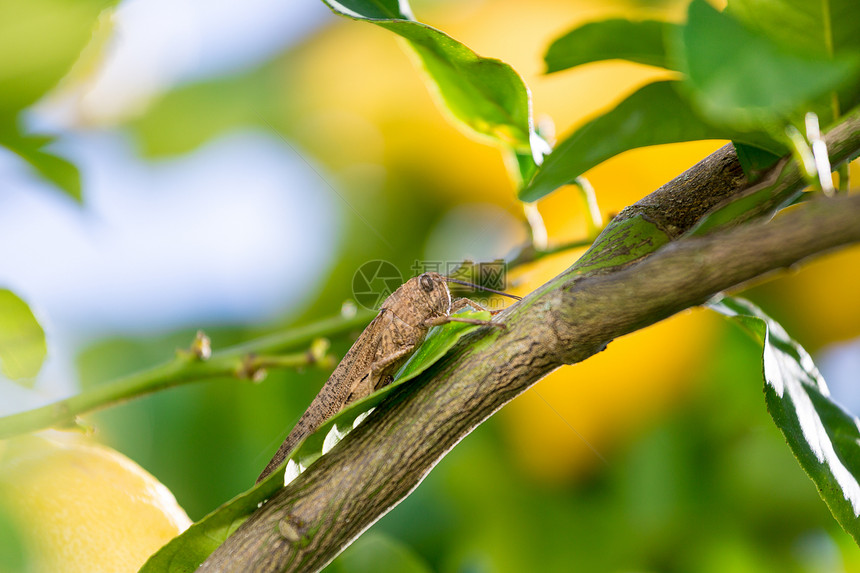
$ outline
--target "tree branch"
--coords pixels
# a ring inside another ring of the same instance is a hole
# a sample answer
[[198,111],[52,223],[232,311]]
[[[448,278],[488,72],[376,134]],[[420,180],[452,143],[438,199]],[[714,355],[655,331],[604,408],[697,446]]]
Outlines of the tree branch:
[[201,381],[222,378],[252,379],[266,369],[304,366],[319,363],[322,357],[319,353],[304,352],[287,355],[280,354],[310,344],[314,339],[364,327],[373,318],[371,313],[363,311],[350,318],[335,317],[260,338],[215,352],[210,358],[204,359],[186,351],[177,355],[173,360],[146,370],[140,371],[100,385],[79,394],[34,409],[0,417],[0,439],[51,427],[74,424],[77,416],[168,388]]
[[[758,180],[752,183],[748,181],[742,170],[733,146],[727,144],[685,172],[636,203],[624,209],[616,219],[622,220],[639,215],[645,216],[674,239],[693,228],[708,213],[738,199],[763,191],[768,199],[733,219],[730,226],[737,226],[753,219],[767,215],[808,185],[797,162],[788,158],[781,160]],[[860,108],[847,116],[824,137],[833,169],[845,164],[857,156],[860,151]]]
[[[773,191],[771,210],[784,201],[783,195],[805,186],[793,162],[783,161],[758,185],[748,189],[732,150],[725,147],[683,175],[623,212],[595,243],[592,254],[496,317],[508,326],[503,330],[485,328],[465,337],[445,358],[407,385],[394,391],[357,429],[258,509],[200,568],[205,571],[315,571],[321,569],[351,541],[412,491],[429,471],[453,446],[490,415],[560,365],[579,362],[604,349],[613,339],[659,321],[679,311],[700,304],[721,291],[795,264],[809,256],[860,240],[860,195],[809,202],[766,223],[752,221],[736,228],[725,228],[702,237],[686,237],[656,249],[662,244],[689,231],[704,214],[751,189]],[[857,115],[829,137],[835,166],[860,151]],[[743,221],[770,213],[763,208]],[[617,232],[625,221],[639,225]],[[608,265],[601,257],[609,252]]]

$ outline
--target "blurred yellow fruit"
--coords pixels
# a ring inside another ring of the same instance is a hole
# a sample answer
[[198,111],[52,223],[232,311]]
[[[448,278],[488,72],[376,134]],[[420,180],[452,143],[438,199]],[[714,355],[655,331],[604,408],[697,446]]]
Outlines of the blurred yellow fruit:
[[655,419],[684,403],[690,393],[695,371],[721,319],[712,313],[701,311],[686,311],[667,320],[613,341],[606,350],[581,363],[556,370],[509,405],[502,413],[508,440],[526,470],[541,481],[564,483],[601,466],[602,460],[613,459],[613,449],[631,436],[637,435]]
[[[0,442],[0,516],[10,522],[21,546],[17,552],[26,563],[23,570],[37,572],[136,572],[151,554],[190,525],[190,520],[167,488],[139,466],[118,452],[71,433],[52,432],[44,436],[26,436]],[[11,548],[0,548],[8,555]]]

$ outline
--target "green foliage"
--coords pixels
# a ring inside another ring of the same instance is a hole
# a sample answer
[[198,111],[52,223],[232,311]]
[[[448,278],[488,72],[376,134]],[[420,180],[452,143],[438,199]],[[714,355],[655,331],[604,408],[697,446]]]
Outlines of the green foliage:
[[[820,57],[856,59],[860,53],[860,28],[857,17],[857,3],[853,0],[729,0],[727,11],[750,29],[758,32],[778,44],[796,52]],[[829,115],[821,117],[826,124],[834,119],[833,114],[843,113],[860,103],[860,74],[854,74],[847,84],[837,92],[837,109],[831,109]]]
[[22,135],[15,125],[0,125],[0,144],[15,153],[23,159],[45,179],[56,185],[60,189],[64,191],[73,199],[79,203],[82,199],[79,173],[75,165],[64,159],[45,150],[55,139],[51,137],[40,135]]
[[857,74],[860,56],[832,58],[828,55],[789,52],[769,39],[747,28],[730,16],[719,12],[703,0],[694,0],[689,7],[688,22],[670,45],[675,49],[675,58],[685,75],[685,86],[689,87],[693,103],[709,120],[742,129],[770,127],[775,137],[781,137],[785,118],[805,111],[809,105],[844,84]]
[[[720,13],[703,0],[694,0],[689,7],[688,22],[680,26],[667,23],[610,20],[590,23],[573,30],[551,44],[546,54],[548,73],[595,61],[619,58],[681,71],[684,76],[673,91],[652,92],[644,87],[603,116],[591,121],[562,140],[518,195],[522,200],[533,201],[572,181],[584,171],[625,150],[656,144],[704,139],[731,139],[737,145],[742,165],[751,177],[789,151],[783,132],[786,123],[808,111],[816,111],[827,125],[832,119],[831,94],[841,86],[840,98],[849,105],[856,105],[860,92],[857,79],[860,66],[860,27],[840,1],[838,6],[806,2],[802,8],[774,0],[732,3],[730,13]],[[816,49],[805,52],[786,42],[810,26]],[[768,23],[760,30],[732,17],[736,13]],[[831,9],[847,16],[833,29],[825,15]],[[792,36],[775,29],[784,16],[791,21]],[[833,45],[834,49],[822,50],[821,44]]]
[[378,2],[355,0],[347,3],[325,2],[337,13],[351,18],[369,21],[389,30],[405,39],[420,61],[426,78],[442,107],[456,123],[474,135],[518,150],[529,149],[535,136],[532,123],[530,93],[520,77],[510,66],[498,60],[480,57],[467,47],[439,30],[413,20],[406,1],[379,3]]
[[648,84],[630,96],[609,112],[590,121],[564,140],[548,155],[527,186],[520,191],[519,198],[524,201],[536,201],[561,186],[572,183],[587,170],[620,153],[638,147],[703,139],[737,139],[760,145],[771,145],[769,138],[761,133],[749,133],[704,121],[679,93],[679,81],[666,81]]
[[[369,396],[350,405],[328,420],[298,445],[281,466],[260,483],[226,503],[199,521],[152,556],[141,570],[142,573],[168,572],[181,573],[193,571],[263,503],[281,487],[285,478],[285,468],[294,467],[306,468],[343,438],[369,414],[392,391],[421,373],[444,356],[462,336],[480,327],[472,324],[454,322],[431,328],[424,342],[398,371],[393,382]],[[455,315],[463,317],[485,320],[490,319],[490,312],[465,309]]]
[[672,70],[673,62],[667,58],[664,38],[675,31],[677,25],[667,22],[649,20],[635,21],[623,19],[612,19],[588,23],[571,31],[552,42],[545,54],[546,73],[551,73],[593,62],[612,59],[620,59]]
[[414,20],[408,2],[397,0],[345,0],[339,2],[335,0],[323,0],[334,12],[353,18],[373,21],[380,20]]
[[803,197],[803,191],[787,189],[777,194],[767,185],[759,185],[751,188],[747,191],[729,202],[716,207],[705,215],[686,234],[687,236],[702,235],[737,225],[749,219],[751,214],[755,213],[757,217],[766,218],[785,207],[792,205]]
[[41,175],[75,199],[80,201],[80,184],[77,170],[67,161],[45,151],[43,146],[51,140],[43,136],[23,135],[20,131],[20,113],[40,99],[61,80],[70,69],[91,37],[93,24],[101,12],[116,1],[92,0],[73,1],[63,0],[34,0],[23,2],[12,0],[0,0],[0,144],[10,149],[30,164]]
[[733,141],[738,160],[742,167],[750,182],[755,182],[763,171],[772,166],[780,159],[779,155],[754,146]]
[[90,38],[93,23],[101,12],[112,3],[101,0],[70,1],[66,0],[32,0],[25,2],[2,0],[0,4],[0,117],[9,118],[15,113],[33,104],[49,90],[55,86],[71,67]]
[[46,355],[45,333],[27,304],[12,292],[6,289],[0,289],[0,362],[3,374],[11,379],[29,384],[39,371]]
[[[369,2],[330,3],[333,10],[348,17],[370,21],[407,39],[420,62],[429,86],[447,115],[471,135],[512,148],[520,199],[533,202],[555,189],[571,183],[590,168],[622,152],[644,146],[704,139],[732,139],[743,167],[751,179],[789,151],[781,131],[786,122],[808,110],[816,111],[826,126],[832,117],[830,92],[839,85],[843,112],[860,101],[860,87],[856,85],[860,28],[852,18],[842,18],[827,31],[827,20],[818,11],[770,0],[731,3],[728,13],[718,13],[701,0],[691,4],[689,21],[682,25],[653,21],[629,21],[617,19],[588,23],[566,34],[549,45],[545,58],[550,73],[601,60],[622,59],[684,72],[680,81],[638,90],[604,116],[596,118],[563,139],[538,169],[534,159],[548,152],[548,146],[532,131],[529,91],[512,68],[496,60],[482,58],[446,34],[412,20],[408,7],[401,3],[380,4]],[[224,95],[243,90],[238,86],[264,82],[252,90],[264,94],[268,74],[255,72],[242,84],[214,82],[203,99],[198,91],[206,85],[181,89],[158,106],[157,113],[141,122],[146,147],[151,147],[156,133],[181,128],[181,151],[235,122],[254,121],[252,108],[269,117],[272,106],[266,103],[250,107]],[[811,26],[813,39],[790,45],[787,33],[777,34],[778,26],[751,26],[750,21],[779,23],[783,17],[792,21],[790,29]],[[203,132],[193,129],[200,111],[176,98],[204,100],[215,107],[205,112]],[[833,58],[819,49],[803,51],[804,42],[834,43]],[[845,14],[845,2],[836,2],[828,8],[836,14]],[[211,117],[219,118],[213,131]]]
[[806,351],[789,336],[782,327],[749,302],[741,299],[725,298],[709,304],[710,308],[734,319],[752,334],[763,346],[762,358],[766,401],[771,416],[784,435],[794,455],[818,488],[820,494],[841,526],[860,544],[860,431],[860,421],[831,400],[826,384]]
[[793,46],[800,51],[821,55],[836,55],[860,52],[860,37],[856,33],[856,3],[852,0],[728,0],[727,12],[750,28],[758,31],[780,43]]

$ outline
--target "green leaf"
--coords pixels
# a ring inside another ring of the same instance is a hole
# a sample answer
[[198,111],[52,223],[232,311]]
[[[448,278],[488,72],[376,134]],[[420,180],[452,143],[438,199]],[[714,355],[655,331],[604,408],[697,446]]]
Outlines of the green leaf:
[[781,326],[748,301],[726,297],[718,301],[709,303],[709,307],[737,321],[763,345],[762,355],[767,407],[774,421],[784,435],[793,453],[803,468],[816,485],[821,496],[841,526],[860,544],[860,431],[860,420],[843,409],[830,398],[829,390],[808,353],[788,335]]
[[533,135],[530,92],[519,75],[508,65],[496,59],[481,57],[464,45],[439,30],[413,20],[406,1],[365,1],[337,2],[325,0],[331,9],[337,13],[358,20],[366,20],[389,30],[405,39],[418,58],[440,106],[449,113],[455,124],[465,128],[468,134],[521,150],[530,148]]
[[736,226],[753,218],[766,217],[792,204],[803,195],[803,190],[790,190],[779,195],[775,195],[771,184],[763,184],[749,189],[743,194],[727,203],[718,206],[703,217],[689,230],[685,234],[685,236],[697,236]]
[[674,65],[667,58],[664,39],[677,28],[676,24],[652,20],[634,21],[623,19],[612,19],[588,23],[573,30],[555,40],[548,49],[544,57],[547,68],[546,73],[552,73],[588,63],[605,60],[620,59],[663,68],[674,69]]
[[[781,187],[777,184],[783,177],[787,163],[783,161],[765,180],[757,181],[755,185],[744,190],[741,194],[732,197],[728,200],[717,205],[702,217],[684,236],[703,235],[739,225],[754,219],[768,219],[783,209],[808,199],[810,195],[801,189],[789,187]],[[746,161],[750,162],[750,151],[752,156],[753,166],[763,170],[771,167],[781,159],[756,148],[736,145],[739,159],[744,162],[743,155],[748,153]],[[761,171],[753,171],[746,176],[752,181],[760,180]],[[743,170],[748,171],[746,165]]]
[[257,509],[283,486],[283,468],[273,472],[265,479],[250,489],[237,496],[198,521],[181,534],[170,541],[150,557],[140,570],[140,573],[189,573],[194,571]]
[[82,0],[73,2],[62,0],[29,0],[25,2],[10,0],[0,0],[0,144],[22,157],[43,177],[56,185],[77,201],[81,199],[80,179],[76,167],[68,161],[44,150],[51,141],[50,137],[21,134],[18,128],[20,111],[36,102],[57,84],[69,71],[91,38],[94,25],[102,12],[114,4],[116,0]]
[[[409,40],[409,51],[414,53],[426,75],[430,90],[442,109],[460,126],[466,126],[470,135],[496,143],[501,142],[522,158],[522,169],[534,169],[533,155],[548,153],[550,147],[531,130],[530,94],[522,80],[511,67],[497,60],[480,57],[466,47],[440,32],[422,24],[407,20],[407,3],[328,2],[337,13],[371,22],[387,28]],[[187,152],[212,137],[235,127],[250,124],[270,125],[287,135],[291,133],[302,111],[276,95],[283,86],[285,74],[290,75],[295,67],[292,57],[287,55],[250,72],[176,88],[155,103],[149,113],[131,123],[146,155],[163,155]],[[389,13],[398,5],[402,18],[381,19],[383,14]],[[367,14],[362,19],[353,14]]]
[[414,20],[408,2],[399,0],[323,0],[335,12],[354,19],[375,20],[397,19],[406,20]]
[[0,0],[0,117],[5,121],[11,119],[20,110],[34,103],[56,84],[69,70],[91,37],[93,26],[101,11],[117,2],[113,0],[77,0],[73,2],[64,0]]
[[[223,505],[193,525],[154,554],[141,569],[141,573],[184,573],[193,571],[245,521],[259,507],[284,484],[285,468],[289,465],[307,467],[332,447],[337,438],[341,439],[392,391],[428,368],[450,350],[461,337],[481,326],[454,322],[444,325],[431,328],[423,343],[403,366],[398,371],[393,382],[362,400],[355,402],[328,420],[297,446],[284,463],[261,482]],[[476,312],[466,309],[455,316],[487,320],[491,317],[488,311]]]
[[45,150],[48,145],[54,141],[52,137],[40,135],[21,135],[14,125],[0,123],[0,144],[19,156],[44,178],[54,184],[78,203],[82,201],[80,176],[78,170],[74,164]]
[[780,160],[780,156],[760,148],[738,142],[733,142],[739,162],[749,182],[755,182],[764,171],[776,164]]
[[589,169],[618,154],[634,148],[670,143],[708,139],[734,139],[781,153],[783,148],[762,132],[743,132],[707,123],[700,118],[675,88],[680,82],[664,81],[647,85],[630,96],[611,111],[587,123],[565,139],[546,157],[542,165],[528,185],[520,191],[519,198],[524,201],[536,201],[559,187],[571,183]]
[[31,379],[38,374],[46,354],[46,344],[44,331],[27,304],[11,291],[4,289],[0,289],[0,363],[4,375],[13,380]]
[[[857,0],[729,0],[727,11],[750,29],[787,48],[827,58],[855,56],[860,53],[860,21],[857,17]],[[823,125],[836,118],[834,112],[846,112],[860,103],[860,74],[855,74],[853,80],[841,88],[837,94],[838,109],[831,109],[832,100],[824,102],[824,106],[829,108],[829,113],[821,118]]]
[[857,18],[857,0],[728,0],[727,12],[750,28],[785,46],[794,46],[800,51],[823,56],[832,55],[841,55],[860,52],[860,22]]
[[685,84],[698,110],[711,121],[746,130],[767,126],[780,138],[787,117],[805,112],[814,107],[816,100],[855,78],[860,66],[860,54],[834,58],[813,54],[788,51],[769,39],[745,27],[729,15],[717,11],[704,0],[695,0],[689,5],[688,22],[670,45],[676,52],[675,56],[686,76]]

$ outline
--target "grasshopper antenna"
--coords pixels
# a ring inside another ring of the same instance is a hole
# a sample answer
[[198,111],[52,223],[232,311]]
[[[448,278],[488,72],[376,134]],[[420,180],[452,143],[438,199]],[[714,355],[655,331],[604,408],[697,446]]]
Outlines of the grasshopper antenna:
[[522,297],[486,287],[479,285],[463,281],[448,277],[444,277],[447,282],[451,282],[474,288],[474,289],[486,291],[518,300],[522,300]]

